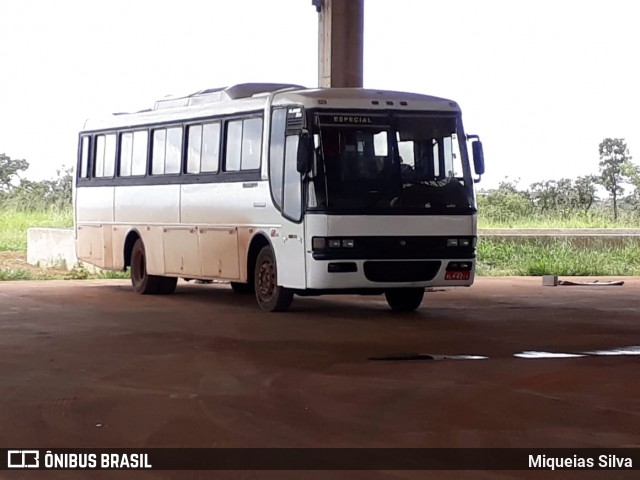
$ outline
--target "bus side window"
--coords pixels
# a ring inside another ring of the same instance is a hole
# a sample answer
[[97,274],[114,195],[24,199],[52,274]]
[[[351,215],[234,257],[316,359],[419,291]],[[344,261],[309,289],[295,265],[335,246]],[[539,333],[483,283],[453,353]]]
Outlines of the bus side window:
[[241,163],[242,143],[242,120],[235,120],[227,122],[225,161],[225,171],[229,172],[234,171],[239,171]]
[[284,154],[284,135],[285,131],[287,114],[286,109],[280,108],[273,111],[272,115],[270,141],[269,162],[269,176],[271,191],[276,208],[281,209],[282,203],[283,170]]
[[166,146],[166,129],[153,130],[153,139],[152,162],[152,175],[159,175],[164,174]]
[[210,173],[218,171],[219,159],[220,131],[221,129],[220,122],[213,123],[204,125],[203,130],[202,148],[201,171]]
[[81,140],[81,149],[79,174],[80,178],[88,178],[88,164],[90,144],[90,136],[83,136]]
[[96,138],[96,143],[94,159],[94,177],[100,178],[113,177],[115,168],[115,148],[116,138],[115,134],[110,134],[106,135],[98,135]]
[[152,162],[152,167],[151,171],[152,175],[173,174],[179,174],[181,169],[182,149],[182,127],[173,127],[166,129],[158,129],[153,131]]
[[167,128],[166,156],[165,157],[165,174],[176,174],[180,173],[182,156],[182,127]]
[[186,172],[190,174],[207,173],[216,173],[218,169],[219,157],[220,123],[215,123],[192,125],[188,128],[187,163]]
[[243,120],[242,148],[241,170],[255,170],[260,168],[262,137],[262,118],[251,118]]
[[285,163],[283,197],[283,213],[292,220],[296,221],[300,221],[302,216],[302,188],[301,175],[297,170],[298,135],[287,135],[285,143]]
[[188,127],[187,139],[187,158],[186,173],[195,174],[199,173],[201,168],[202,137],[202,125],[193,125]]
[[145,176],[147,169],[148,136],[148,131],[144,130],[133,132],[132,162],[131,174],[135,176]]

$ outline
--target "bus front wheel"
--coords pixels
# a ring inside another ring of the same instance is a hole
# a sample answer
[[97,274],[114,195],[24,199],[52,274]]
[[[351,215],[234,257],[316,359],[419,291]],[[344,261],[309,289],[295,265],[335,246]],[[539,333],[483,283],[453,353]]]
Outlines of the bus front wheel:
[[146,268],[146,256],[144,244],[141,239],[137,239],[133,247],[131,257],[131,277],[132,285],[135,291],[141,294],[170,294],[175,290],[177,282],[177,278],[173,277],[167,277],[152,275],[148,275]]
[[393,311],[404,312],[412,311],[418,308],[421,304],[424,296],[425,290],[424,288],[401,288],[397,289],[389,290],[385,293],[386,301]]
[[284,311],[288,309],[293,299],[293,292],[289,289],[277,285],[277,269],[274,252],[270,246],[264,246],[258,255],[255,269],[254,282],[256,298],[259,305],[262,309],[269,312]]

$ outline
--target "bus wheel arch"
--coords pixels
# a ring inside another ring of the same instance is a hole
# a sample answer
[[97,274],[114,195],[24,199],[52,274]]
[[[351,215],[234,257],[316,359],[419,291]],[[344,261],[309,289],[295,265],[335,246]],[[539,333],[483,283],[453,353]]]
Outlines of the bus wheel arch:
[[124,258],[124,271],[126,268],[131,266],[131,263],[133,248],[137,240],[141,238],[140,234],[137,230],[133,229],[127,235],[124,244],[124,252],[123,250]]
[[254,284],[255,268],[258,255],[264,246],[271,246],[271,242],[263,233],[258,233],[251,239],[248,251],[247,250],[246,274],[247,284],[236,284],[244,286],[237,290],[239,291],[243,291],[243,293],[254,293]]

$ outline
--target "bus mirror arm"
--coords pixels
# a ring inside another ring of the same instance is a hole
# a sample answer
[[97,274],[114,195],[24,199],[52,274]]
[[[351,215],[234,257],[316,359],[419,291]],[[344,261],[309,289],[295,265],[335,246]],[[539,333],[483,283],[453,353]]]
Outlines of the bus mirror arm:
[[300,134],[298,145],[297,158],[297,171],[302,174],[308,173],[311,168],[311,160],[313,153],[313,148],[312,139],[310,135],[308,130],[303,129]]

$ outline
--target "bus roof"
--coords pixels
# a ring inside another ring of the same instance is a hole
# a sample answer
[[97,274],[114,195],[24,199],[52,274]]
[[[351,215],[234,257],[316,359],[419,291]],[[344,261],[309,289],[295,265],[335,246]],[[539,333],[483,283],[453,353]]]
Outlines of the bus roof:
[[271,97],[273,105],[297,104],[308,108],[394,110],[421,111],[459,112],[459,106],[455,102],[442,98],[414,93],[358,88],[319,88],[309,89],[299,85],[276,83],[246,83],[225,87],[205,89],[186,96],[165,98],[157,101],[153,108],[131,113],[117,113],[104,117],[85,121],[84,131],[94,130],[132,127],[163,122],[181,121],[218,115],[224,115],[264,109]]

